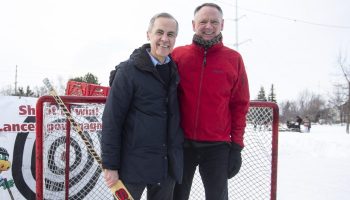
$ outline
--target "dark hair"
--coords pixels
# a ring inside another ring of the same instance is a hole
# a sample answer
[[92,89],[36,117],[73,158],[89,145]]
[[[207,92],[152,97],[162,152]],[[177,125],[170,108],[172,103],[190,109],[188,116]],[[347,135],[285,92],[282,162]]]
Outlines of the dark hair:
[[194,15],[201,9],[206,6],[213,7],[217,9],[223,17],[223,12],[220,6],[214,3],[205,3],[197,7],[194,11]]
[[155,15],[151,18],[150,23],[149,21],[148,31],[151,31],[153,27],[154,23],[157,18],[162,18],[160,17],[172,19],[176,22],[176,35],[178,32],[179,26],[177,21],[173,16],[168,13],[162,12],[164,13],[159,13]]

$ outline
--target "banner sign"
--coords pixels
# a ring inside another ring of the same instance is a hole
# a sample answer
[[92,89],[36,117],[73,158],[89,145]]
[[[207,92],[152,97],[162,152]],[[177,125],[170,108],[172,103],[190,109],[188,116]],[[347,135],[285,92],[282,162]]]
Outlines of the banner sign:
[[18,200],[25,199],[35,199],[35,116],[36,112],[35,110],[37,98],[30,97],[0,96],[0,108],[1,112],[0,119],[0,199],[14,199]]

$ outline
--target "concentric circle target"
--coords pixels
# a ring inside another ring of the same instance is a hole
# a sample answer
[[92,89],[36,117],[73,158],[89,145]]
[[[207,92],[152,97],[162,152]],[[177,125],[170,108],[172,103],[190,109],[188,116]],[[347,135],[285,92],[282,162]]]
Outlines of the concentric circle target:
[[[65,150],[66,142],[66,138],[67,137],[64,136],[57,138],[51,145],[49,149],[48,159],[48,163],[50,163],[50,165],[48,165],[48,169],[53,173],[59,175],[63,175],[65,171],[65,169],[67,154]],[[81,149],[79,145],[75,140],[71,140],[70,143],[70,152],[68,155],[70,159],[69,163],[70,163],[69,169],[72,170],[76,169],[76,168],[81,162],[82,154]]]
[[[70,131],[63,130],[50,133],[45,136],[46,161],[45,162],[47,171],[45,174],[45,189],[52,197],[56,196],[55,193],[59,193],[58,197],[69,188],[69,199],[84,199],[94,187],[100,177],[102,171],[89,153],[84,142],[79,135],[71,127]],[[65,118],[59,118],[52,119],[50,123],[60,126],[56,124],[64,124],[60,127],[66,127],[66,122]],[[94,148],[95,148],[94,139],[95,139],[97,143],[100,141],[96,138],[92,139],[90,133],[84,131],[83,133]],[[81,120],[90,122],[96,120],[98,120],[85,117],[79,119]],[[69,181],[67,181],[67,170],[69,171]],[[66,135],[69,131],[71,137],[67,138]],[[99,137],[100,133],[95,132],[94,135]],[[68,169],[66,166],[69,163]],[[97,145],[99,149],[99,144]],[[69,145],[67,146],[68,141]]]

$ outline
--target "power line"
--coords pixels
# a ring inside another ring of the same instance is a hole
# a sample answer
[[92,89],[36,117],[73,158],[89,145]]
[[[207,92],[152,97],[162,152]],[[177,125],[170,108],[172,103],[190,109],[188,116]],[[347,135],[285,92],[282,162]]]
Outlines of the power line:
[[[350,26],[338,25],[330,24],[318,23],[305,20],[289,17],[287,17],[279,15],[269,13],[257,10],[255,10],[247,8],[239,7],[237,6],[238,9],[248,11],[246,12],[250,12],[258,14],[282,19],[295,22],[298,23],[302,23],[311,25],[324,27],[331,28],[346,29],[350,29]],[[235,5],[225,2],[221,1],[217,1],[234,7],[236,7]]]
[[332,28],[349,29],[350,29],[350,26],[337,25],[329,24],[318,23],[305,20],[298,19],[294,18],[277,15],[263,12],[261,11],[254,10],[240,7],[238,7],[239,9],[246,10],[246,11],[255,13],[272,17],[288,20],[290,21],[302,23],[312,25],[325,27]]

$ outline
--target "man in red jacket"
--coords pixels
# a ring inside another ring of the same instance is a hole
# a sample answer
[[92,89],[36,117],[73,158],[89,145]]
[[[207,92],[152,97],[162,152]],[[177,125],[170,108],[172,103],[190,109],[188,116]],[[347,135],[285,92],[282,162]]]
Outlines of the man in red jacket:
[[249,90],[247,77],[241,54],[223,45],[221,32],[224,24],[222,9],[217,5],[212,3],[205,3],[195,8],[193,24],[194,35],[192,44],[176,48],[172,53],[172,57],[177,64],[180,76],[179,97],[181,116],[181,125],[185,133],[184,166],[183,182],[175,187],[174,196],[176,200],[188,199],[194,175],[197,165],[203,182],[207,200],[221,200],[228,199],[228,193],[227,180],[237,174],[241,166],[241,151],[244,146],[243,137],[246,124],[246,116],[249,106]]

